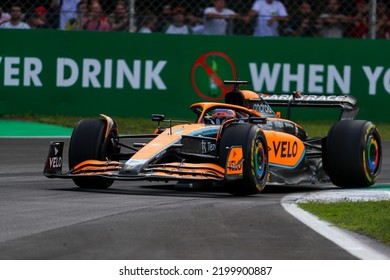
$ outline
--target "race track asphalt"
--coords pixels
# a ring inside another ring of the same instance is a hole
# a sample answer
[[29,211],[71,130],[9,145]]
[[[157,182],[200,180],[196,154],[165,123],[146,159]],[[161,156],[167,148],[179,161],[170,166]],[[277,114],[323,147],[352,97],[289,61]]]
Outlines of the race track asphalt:
[[[304,192],[335,189],[332,185],[318,187],[281,187],[267,188],[263,193],[248,197],[233,197],[222,190],[208,189],[177,189],[171,184],[164,184],[137,182],[115,182],[110,189],[102,191],[82,190],[74,186],[71,180],[47,179],[41,174],[47,154],[50,138],[0,138],[0,259],[38,259],[42,260],[61,259],[87,259],[98,260],[141,259],[145,260],[156,259],[166,260],[175,259],[220,259],[313,260],[348,260],[357,258],[311,229],[288,213],[280,204],[284,196]],[[384,146],[383,172],[378,184],[390,183],[390,143],[386,142]],[[65,151],[67,151],[68,139],[65,139]]]

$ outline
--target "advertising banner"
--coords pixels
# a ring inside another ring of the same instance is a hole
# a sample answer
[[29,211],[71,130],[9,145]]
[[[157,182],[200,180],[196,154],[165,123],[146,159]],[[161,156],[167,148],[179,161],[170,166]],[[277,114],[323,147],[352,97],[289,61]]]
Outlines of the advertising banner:
[[[376,121],[390,121],[390,113],[385,106],[390,103],[390,56],[385,54],[390,47],[390,41],[384,40],[333,39],[313,38],[263,38],[248,36],[213,36],[117,33],[111,32],[80,32],[49,30],[0,30],[0,114],[24,114],[94,116],[101,113],[113,116],[150,117],[152,113],[161,113],[173,118],[194,116],[188,109],[192,103],[204,101],[223,101],[224,94],[231,88],[223,84],[223,80],[248,80],[251,84],[244,88],[265,93],[291,93],[298,90],[305,94],[319,94],[323,95],[346,94],[356,96],[361,109],[358,118]],[[326,119],[328,114],[302,110],[295,115],[301,119]]]

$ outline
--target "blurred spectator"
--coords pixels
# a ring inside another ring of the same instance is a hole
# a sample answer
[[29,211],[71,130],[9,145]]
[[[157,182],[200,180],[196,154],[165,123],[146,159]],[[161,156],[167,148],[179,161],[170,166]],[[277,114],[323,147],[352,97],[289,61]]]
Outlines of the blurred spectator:
[[0,26],[1,29],[30,29],[30,26],[26,23],[21,20],[22,16],[22,11],[21,7],[17,5],[13,5],[10,10],[10,15],[11,17],[9,21],[5,22],[2,24]]
[[121,1],[119,1],[116,5],[114,12],[110,14],[108,18],[108,22],[110,23],[111,29],[112,31],[116,31],[127,32],[129,31],[129,14],[128,14],[126,5]]
[[153,33],[155,29],[156,23],[157,25],[157,17],[153,15],[148,15],[144,17],[138,31],[140,33]]
[[81,30],[81,23],[83,19],[87,14],[88,9],[87,7],[87,3],[83,1],[81,1],[77,4],[77,8],[76,12],[77,16],[74,18],[69,19],[66,23],[65,28],[65,30]]
[[203,34],[204,26],[204,19],[203,15],[204,13],[204,9],[197,9],[199,10],[192,11],[192,13],[188,15],[187,16],[188,25],[189,25],[191,29],[193,34]]
[[279,36],[279,22],[285,22],[289,19],[287,11],[285,7],[281,2],[274,0],[256,0],[252,6],[251,10],[247,16],[243,17],[243,22],[248,23],[252,17],[257,16],[257,24],[255,28],[254,35],[257,36]]
[[26,20],[32,29],[46,29],[48,28],[46,16],[47,11],[46,8],[40,6],[32,10],[30,14],[28,19]]
[[345,28],[348,21],[347,17],[339,11],[340,6],[338,0],[329,0],[326,12],[322,13],[319,18],[322,27],[322,31],[321,35],[324,37],[333,38],[343,38]]
[[185,24],[185,12],[183,8],[179,7],[178,7],[174,9],[173,16],[173,22],[167,26],[164,32],[164,33],[169,34],[192,34],[192,30],[189,26]]
[[82,0],[77,5],[76,13],[76,17],[70,19],[66,22],[65,26],[65,30],[81,30],[81,23],[83,22],[83,18],[87,15],[88,10],[87,6],[87,2]]
[[225,7],[225,0],[213,0],[214,6],[206,8],[204,12],[204,27],[203,34],[212,35],[226,35],[227,33],[228,21],[226,20],[237,18],[239,15],[232,10]]
[[377,38],[383,38],[390,39],[390,16],[388,13],[388,7],[387,7],[385,2],[378,2],[377,5],[377,21],[376,28]]
[[0,5],[0,25],[4,23],[5,22],[9,21],[11,18],[10,14],[3,11],[3,9]]
[[357,0],[355,4],[356,4],[355,10],[356,10],[354,14],[350,19],[350,23],[351,25],[349,31],[349,37],[354,38],[367,38],[368,36],[368,25],[369,19],[368,15],[369,9],[368,5],[365,1],[361,0]]
[[89,8],[87,15],[87,17],[83,18],[82,24],[82,28],[83,30],[96,31],[108,31],[110,30],[110,26],[108,22],[102,18],[102,8],[99,2],[97,1],[93,1],[95,2],[92,2]]
[[285,35],[293,36],[308,37],[318,37],[320,28],[319,24],[317,20],[314,16],[309,2],[303,1],[299,7],[298,13],[289,20],[287,29],[285,31]]
[[156,32],[163,32],[165,27],[171,24],[172,22],[172,15],[173,13],[171,5],[167,4],[162,7],[162,11],[160,15],[158,16],[157,21],[156,28]]
[[77,9],[77,4],[81,1],[79,0],[52,0],[52,2],[51,7],[56,10],[59,11],[59,29],[64,30],[66,25],[67,21],[73,18],[77,17],[76,11]]

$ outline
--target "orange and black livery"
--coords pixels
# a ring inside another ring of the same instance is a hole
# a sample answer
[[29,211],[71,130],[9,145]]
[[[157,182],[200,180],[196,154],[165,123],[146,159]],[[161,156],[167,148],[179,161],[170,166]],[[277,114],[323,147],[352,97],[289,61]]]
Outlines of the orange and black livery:
[[[259,193],[267,186],[278,185],[303,185],[325,183],[332,183],[340,187],[365,187],[373,185],[376,181],[381,170],[382,150],[380,135],[375,125],[369,121],[355,120],[358,110],[355,97],[345,95],[304,95],[299,92],[288,94],[265,94],[240,89],[247,81],[224,81],[232,86],[232,90],[225,94],[225,103],[203,102],[191,105],[190,109],[196,116],[196,120],[193,124],[186,121],[167,119],[161,114],[153,114],[151,119],[158,124],[154,134],[130,135],[121,135],[115,120],[103,114],[100,119],[86,119],[79,122],[74,129],[70,141],[68,152],[68,171],[63,172],[63,142],[51,142],[43,174],[50,178],[71,178],[78,187],[103,189],[109,187],[117,180],[173,181],[181,184],[192,183],[222,186],[234,195],[247,195]],[[310,137],[302,127],[289,119],[291,107],[340,108],[339,120],[334,123],[325,137]],[[287,108],[287,118],[283,119],[272,108],[276,106],[283,106]]]

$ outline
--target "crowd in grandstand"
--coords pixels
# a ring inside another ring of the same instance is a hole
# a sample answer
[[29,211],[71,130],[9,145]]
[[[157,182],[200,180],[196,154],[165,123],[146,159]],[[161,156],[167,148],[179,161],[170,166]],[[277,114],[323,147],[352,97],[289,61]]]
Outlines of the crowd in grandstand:
[[[364,0],[353,1],[354,5],[352,13],[343,14],[339,0],[327,0],[326,8],[320,13],[314,13],[311,2],[302,0],[294,11],[288,11],[282,1],[272,0],[254,0],[250,10],[244,14],[240,14],[226,6],[225,0],[210,0],[210,7],[204,7],[200,13],[183,7],[168,5],[164,5],[158,13],[147,11],[140,14],[129,15],[128,1],[118,0],[110,12],[105,12],[99,0],[52,0],[49,7],[37,6],[28,11],[23,11],[24,7],[15,3],[7,10],[0,6],[0,29],[51,29],[74,30],[109,31],[152,33],[221,35],[232,34],[246,34],[238,32],[233,26],[238,22],[247,29],[251,28],[254,36],[287,36],[349,38],[367,38],[369,34],[369,4]],[[387,1],[377,0],[375,33],[377,38],[390,38],[390,18]]]

